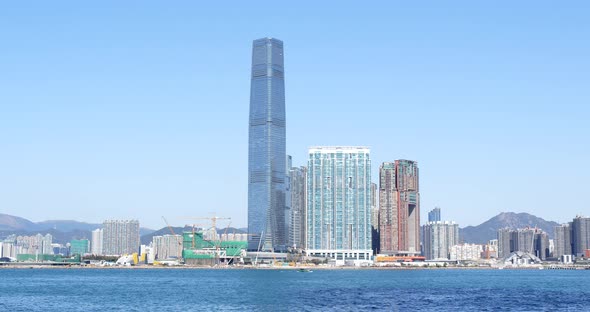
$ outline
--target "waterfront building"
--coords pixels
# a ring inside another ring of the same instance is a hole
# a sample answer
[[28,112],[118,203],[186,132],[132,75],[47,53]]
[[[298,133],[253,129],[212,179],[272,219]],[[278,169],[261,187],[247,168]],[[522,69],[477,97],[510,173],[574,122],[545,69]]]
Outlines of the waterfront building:
[[82,240],[71,240],[70,243],[70,250],[69,254],[72,255],[81,255],[81,256],[89,252],[89,248],[90,244],[89,240],[85,239],[80,239]]
[[482,254],[483,250],[483,246],[478,244],[460,244],[451,246],[449,252],[449,256],[450,260],[467,261],[473,261],[481,259]]
[[571,223],[571,232],[572,252],[575,257],[585,257],[587,252],[585,251],[590,250],[590,217],[576,216]]
[[92,231],[91,238],[91,253],[94,255],[102,255],[103,253],[103,229],[96,229]]
[[283,41],[272,38],[264,38],[253,41],[252,58],[249,126],[248,191],[248,249],[269,251],[286,249],[287,243],[285,220],[286,194],[286,129]]
[[161,236],[154,236],[152,239],[152,245],[154,254],[156,259],[160,260],[174,258],[181,258],[182,254],[183,246],[182,247],[183,240],[182,235],[165,235]]
[[150,246],[142,245],[140,247],[140,261],[144,262],[147,264],[153,264],[156,258],[155,257],[154,248],[152,243]]
[[394,162],[385,162],[380,166],[379,175],[379,222],[380,244],[380,253],[384,254],[399,255],[415,255],[420,253],[420,210],[419,177],[417,162],[409,160],[397,160]]
[[371,227],[371,165],[369,148],[363,147],[311,147],[309,151],[309,155],[307,179],[306,249],[308,255],[330,258],[341,264],[351,261],[357,264],[371,261],[372,250]]
[[452,221],[437,221],[435,222],[429,222],[423,226],[424,255],[427,260],[440,259],[449,259],[449,256],[451,247],[459,243],[459,228],[458,224]]
[[434,222],[441,221],[441,209],[438,207],[436,207],[428,213],[428,222]]
[[107,220],[103,222],[103,254],[108,255],[117,255],[130,254],[138,252],[140,244],[139,235],[139,222],[136,220]]
[[302,166],[303,167],[293,167],[289,170],[290,184],[291,212],[291,221],[289,235],[289,246],[296,248],[302,248],[305,244],[305,218],[306,196],[307,174],[307,168]]
[[572,236],[572,229],[569,223],[565,223],[554,227],[554,239],[555,249],[552,257],[560,258],[564,255],[572,255],[572,244],[571,240]]

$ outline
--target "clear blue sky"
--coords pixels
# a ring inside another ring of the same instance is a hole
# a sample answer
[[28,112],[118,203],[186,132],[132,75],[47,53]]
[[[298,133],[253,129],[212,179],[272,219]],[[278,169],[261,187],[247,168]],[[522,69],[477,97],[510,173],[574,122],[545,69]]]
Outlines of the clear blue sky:
[[586,196],[590,187],[590,6],[588,2],[520,1],[483,1],[364,4],[357,1],[326,4],[303,2],[285,7],[277,2],[185,2],[111,1],[88,2],[16,1],[0,4],[0,211],[34,220],[63,219],[97,222],[110,218],[138,218],[144,227],[162,228],[161,215],[177,226],[192,222],[179,216],[206,216],[212,213],[233,218],[232,226],[247,226],[247,137],[251,40],[268,36],[279,38],[285,42],[287,125],[287,150],[296,165],[305,165],[309,145],[360,145],[372,147],[373,181],[377,183],[379,163],[402,158],[419,161],[422,217],[437,204],[442,208],[443,219],[458,221],[461,226],[478,224],[503,211],[527,212],[563,223],[578,214],[590,214],[590,205]]

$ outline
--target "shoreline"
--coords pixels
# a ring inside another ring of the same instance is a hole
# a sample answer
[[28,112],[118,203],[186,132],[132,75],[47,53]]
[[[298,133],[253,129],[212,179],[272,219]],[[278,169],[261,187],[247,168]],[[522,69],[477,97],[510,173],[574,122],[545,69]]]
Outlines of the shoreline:
[[69,265],[33,264],[6,264],[0,265],[0,270],[5,269],[57,269],[80,270],[270,270],[297,271],[301,269],[314,271],[315,270],[404,270],[500,270],[589,270],[590,267],[556,267],[544,266],[522,267],[460,267],[456,266],[448,267],[403,267],[391,266],[353,267],[339,266],[335,267],[317,266],[303,266],[291,267],[273,266],[265,267],[243,266],[155,266],[147,265],[125,266],[104,266],[82,265],[75,264]]

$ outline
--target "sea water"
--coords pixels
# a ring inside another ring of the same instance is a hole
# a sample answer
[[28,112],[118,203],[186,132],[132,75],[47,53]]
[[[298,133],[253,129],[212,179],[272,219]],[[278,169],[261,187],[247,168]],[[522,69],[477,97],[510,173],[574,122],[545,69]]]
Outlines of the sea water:
[[351,269],[317,270],[310,272],[299,272],[295,270],[231,269],[71,269],[0,269],[0,311],[358,311],[556,311],[590,311],[590,271],[540,270],[468,270],[440,269],[406,270]]

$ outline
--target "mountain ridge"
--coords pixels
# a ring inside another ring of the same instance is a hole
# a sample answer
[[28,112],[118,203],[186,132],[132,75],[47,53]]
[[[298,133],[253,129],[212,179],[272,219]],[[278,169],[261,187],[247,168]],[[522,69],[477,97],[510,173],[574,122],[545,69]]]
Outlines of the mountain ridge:
[[[4,237],[10,234],[23,235],[34,235],[41,232],[52,234],[56,243],[67,243],[72,239],[91,238],[91,231],[98,228],[102,228],[102,224],[89,223],[71,220],[50,220],[38,222],[33,222],[24,218],[0,213],[0,238]],[[553,221],[548,221],[528,213],[503,212],[478,225],[460,228],[460,241],[467,243],[471,243],[484,244],[493,239],[497,239],[497,230],[506,227],[513,229],[529,227],[536,227],[541,229],[549,234],[552,239],[555,226],[560,224]],[[140,228],[140,239],[143,244],[149,243],[154,235],[161,235],[170,234],[168,227],[164,227],[158,230],[144,228]],[[229,228],[227,233],[243,233],[247,232],[247,228]],[[184,230],[191,230],[187,227],[173,227],[174,231],[179,234]],[[218,232],[223,233],[226,228],[219,228]]]
[[[66,243],[73,239],[91,238],[91,231],[102,227],[102,224],[94,223],[89,223],[72,220],[49,220],[37,222],[33,222],[27,219],[21,217],[0,213],[0,238],[9,234],[24,235],[34,235],[38,233],[45,234],[49,233],[54,237],[54,241],[58,243]],[[146,228],[140,227],[140,236],[154,232],[154,230]]]
[[466,243],[484,244],[493,239],[497,239],[497,233],[498,229],[505,228],[516,229],[530,227],[530,228],[537,227],[548,233],[549,237],[552,238],[554,234],[554,227],[560,224],[553,221],[548,221],[544,219],[528,213],[503,212],[476,226],[468,226],[464,228],[460,228],[460,240]]

